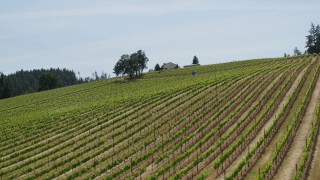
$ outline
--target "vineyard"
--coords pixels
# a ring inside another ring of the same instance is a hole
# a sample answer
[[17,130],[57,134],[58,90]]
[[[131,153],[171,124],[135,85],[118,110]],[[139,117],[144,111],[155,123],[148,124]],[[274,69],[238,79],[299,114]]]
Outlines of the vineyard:
[[[212,179],[316,179],[320,177],[320,76],[320,57],[316,55],[240,61],[226,63],[147,73],[140,79],[129,81],[123,78],[116,78],[31,94],[0,100],[0,179]],[[191,75],[191,71],[197,71],[196,77]]]

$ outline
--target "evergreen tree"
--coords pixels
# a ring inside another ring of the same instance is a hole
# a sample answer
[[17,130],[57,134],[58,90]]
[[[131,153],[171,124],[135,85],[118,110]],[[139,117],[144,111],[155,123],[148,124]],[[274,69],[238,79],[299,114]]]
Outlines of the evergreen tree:
[[195,56],[194,55],[192,64],[196,65],[199,64],[199,61],[197,57]]
[[2,95],[1,99],[12,97],[12,90],[13,92],[12,88],[12,84],[10,80],[8,78],[6,81],[5,79],[4,89],[3,87]]
[[[78,79],[73,71],[65,69],[54,69],[52,68],[48,70],[43,69],[39,69],[28,71],[21,70],[9,75],[4,75],[0,73],[0,98],[5,98],[34,92],[38,92],[40,88],[40,78],[45,74],[52,73],[50,74],[55,74],[59,80],[58,82],[59,86],[58,87],[68,86],[80,83],[84,83],[83,79],[80,78]],[[48,89],[50,88],[45,88]]]
[[55,74],[51,72],[44,74],[40,77],[39,83],[40,85],[39,91],[49,90],[52,89],[60,87],[62,87],[62,80]]
[[0,73],[0,99],[1,99],[3,95],[4,85],[4,74]]
[[3,74],[1,74],[0,77],[0,99],[8,98],[12,96],[13,89],[11,81]]
[[96,70],[94,73],[94,76],[95,80],[99,80],[100,78],[100,77],[97,72]]
[[311,23],[311,27],[309,31],[309,35],[306,36],[307,41],[306,42],[307,53],[310,54],[316,53],[320,53],[320,27],[319,25],[315,26],[313,25],[315,24]]
[[160,71],[161,69],[160,65],[157,63],[155,66],[154,70],[156,71]]

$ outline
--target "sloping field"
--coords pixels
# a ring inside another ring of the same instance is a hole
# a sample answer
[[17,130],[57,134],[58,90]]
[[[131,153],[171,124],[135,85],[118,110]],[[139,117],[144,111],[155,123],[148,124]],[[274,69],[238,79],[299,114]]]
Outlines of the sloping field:
[[[319,165],[320,80],[320,57],[312,56],[252,60],[180,69],[169,71],[147,73],[142,79],[127,81],[121,78],[101,81],[6,99],[0,101],[0,179],[172,179],[274,179],[318,179]],[[197,71],[196,77],[191,75],[191,71]]]

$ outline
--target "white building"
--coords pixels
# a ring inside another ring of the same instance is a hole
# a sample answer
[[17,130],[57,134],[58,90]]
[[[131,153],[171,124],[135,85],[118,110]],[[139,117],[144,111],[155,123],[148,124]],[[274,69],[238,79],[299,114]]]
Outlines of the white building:
[[162,69],[175,69],[179,68],[178,65],[179,64],[175,64],[171,62],[167,63],[164,63],[162,67]]

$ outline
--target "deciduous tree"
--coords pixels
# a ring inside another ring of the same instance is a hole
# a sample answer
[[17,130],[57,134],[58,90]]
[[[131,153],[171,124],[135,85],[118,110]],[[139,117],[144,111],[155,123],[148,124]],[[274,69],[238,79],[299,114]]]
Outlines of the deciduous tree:
[[127,75],[131,78],[133,78],[134,74],[137,78],[137,76],[142,75],[143,70],[148,67],[146,65],[148,61],[149,61],[144,52],[145,51],[140,50],[135,53],[133,53],[130,55],[126,54],[122,55],[118,61],[115,65],[114,69],[114,73],[118,76],[121,74],[123,75]]

